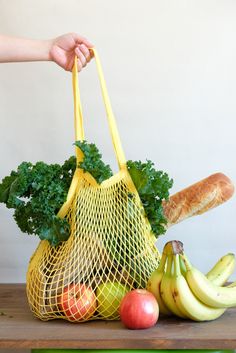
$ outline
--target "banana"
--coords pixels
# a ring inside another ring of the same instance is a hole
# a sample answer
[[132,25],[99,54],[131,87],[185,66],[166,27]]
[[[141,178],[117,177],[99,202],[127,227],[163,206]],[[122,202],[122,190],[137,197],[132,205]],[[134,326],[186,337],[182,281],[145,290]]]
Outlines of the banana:
[[233,272],[235,267],[235,255],[232,253],[228,253],[219,259],[219,260],[214,266],[206,275],[206,276],[210,281],[216,285],[221,286],[227,281]]
[[[224,255],[205,276],[191,265],[184,253],[182,243],[177,241],[171,241],[165,245],[160,263],[157,269],[151,275],[147,284],[147,288],[156,298],[159,305],[160,314],[169,315],[174,314],[182,318],[188,318],[197,321],[208,321],[213,320],[219,317],[225,312],[225,308],[232,305],[232,299],[230,303],[228,291],[224,293],[225,297],[220,300],[220,304],[210,302],[206,294],[206,281],[201,293],[202,297],[199,297],[199,288],[201,289],[198,278],[199,274],[207,281],[208,287],[210,283],[212,288],[222,289],[220,288],[229,289],[236,303],[236,282],[226,287],[218,287],[225,283],[234,270],[235,264],[235,255],[231,253]],[[174,260],[174,273],[172,269],[173,264]],[[167,268],[165,273],[165,267],[167,261]],[[203,297],[206,301],[201,301]]]
[[[224,285],[227,280],[228,280],[230,276],[234,271],[236,261],[235,260],[235,255],[231,253],[228,253],[219,259],[215,265],[212,268],[206,275],[207,278],[213,283],[219,286],[220,286]],[[179,262],[180,260],[180,267],[182,275],[185,276],[186,274],[186,268],[183,260],[180,256]]]
[[210,282],[208,278],[202,273],[191,265],[186,256],[183,252],[180,257],[182,257],[186,267],[186,279],[188,284],[190,288],[197,298],[205,304],[213,307],[220,308],[224,308],[236,306],[236,286],[232,287],[224,287],[218,286]]
[[160,285],[164,274],[166,261],[167,257],[164,253],[162,255],[159,266],[158,267],[151,275],[147,283],[147,285],[146,289],[152,293],[155,297],[158,303],[159,307],[159,311],[164,315],[171,315],[171,313],[168,309],[164,303],[160,294]]
[[220,309],[212,308],[204,304],[198,300],[190,289],[186,280],[181,272],[179,260],[179,256],[177,253],[174,257],[174,273],[171,282],[171,289],[172,293],[175,303],[179,310],[185,314],[189,319],[196,321],[210,321],[215,319],[219,317],[224,313],[226,309]]
[[172,269],[173,255],[167,255],[167,267],[166,272],[163,276],[161,281],[160,290],[161,297],[163,301],[167,307],[171,312],[177,316],[182,318],[186,318],[186,315],[177,306],[173,297],[171,288],[173,277]]

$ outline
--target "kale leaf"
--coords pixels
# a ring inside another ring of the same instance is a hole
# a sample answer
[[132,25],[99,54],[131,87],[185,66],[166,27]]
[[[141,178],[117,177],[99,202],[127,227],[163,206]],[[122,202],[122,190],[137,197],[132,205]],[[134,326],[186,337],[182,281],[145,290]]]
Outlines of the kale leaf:
[[[70,234],[70,227],[67,219],[62,219],[56,216],[66,199],[68,192],[76,166],[76,159],[73,155],[61,165],[57,164],[47,164],[43,162],[38,162],[34,165],[29,162],[23,162],[18,166],[17,171],[12,171],[10,175],[4,178],[0,184],[0,202],[5,203],[7,207],[15,209],[13,216],[21,231],[25,233],[38,235],[40,239],[47,239],[51,245],[56,246],[62,241],[67,240]],[[78,141],[74,144],[81,149],[84,154],[84,160],[77,166],[92,174],[98,183],[109,178],[112,174],[111,168],[103,163],[101,159],[102,157],[95,145]]]
[[145,163],[140,162],[142,161],[133,161],[129,160],[127,163],[127,167],[131,177],[138,192],[144,208],[146,216],[148,219],[154,234],[157,238],[160,235],[165,233],[165,225],[167,222],[164,216],[163,212],[162,201],[169,199],[169,190],[173,184],[173,180],[169,178],[168,174],[154,168],[154,163],[149,160]]
[[[38,235],[40,239],[46,239],[54,246],[58,245],[60,242],[68,239],[70,232],[70,227],[67,220],[57,217],[57,214],[66,199],[67,195],[76,166],[76,159],[73,155],[61,165],[57,164],[47,164],[43,162],[38,162],[34,165],[28,162],[22,162],[18,167],[16,171],[12,171],[10,175],[5,177],[0,184],[0,202],[5,203],[7,207],[15,209],[14,216],[16,222],[21,230],[25,233]],[[173,180],[169,178],[167,174],[161,171],[155,170],[154,165],[150,160],[143,164],[141,161],[127,161],[127,167],[129,172],[141,199],[147,217],[151,225],[152,230],[156,237],[165,232],[165,227],[166,221],[163,213],[162,200],[169,198],[169,190],[172,186]],[[85,141],[76,141],[75,145],[80,148],[84,155],[83,161],[79,163],[78,167],[91,174],[99,184],[113,175],[111,168],[102,161],[102,156],[96,146]]]
[[57,245],[60,241],[68,239],[69,235],[69,225],[66,219],[61,219],[56,216],[60,208],[66,199],[67,194],[76,165],[76,161],[75,157],[70,157],[62,166],[58,164],[47,164],[43,162],[38,162],[34,165],[28,162],[23,162],[18,166],[17,171],[12,171],[10,176],[5,177],[0,185],[0,202],[5,203],[7,207],[15,209],[14,216],[15,220],[22,232],[30,234],[37,234],[42,239],[47,239],[53,245]]
[[112,171],[109,165],[106,165],[102,160],[102,156],[95,144],[91,143],[89,143],[86,141],[77,141],[76,140],[75,145],[80,148],[84,155],[84,157],[83,161],[79,163],[78,167],[91,174],[100,185],[102,181],[103,181],[109,178],[113,175]]

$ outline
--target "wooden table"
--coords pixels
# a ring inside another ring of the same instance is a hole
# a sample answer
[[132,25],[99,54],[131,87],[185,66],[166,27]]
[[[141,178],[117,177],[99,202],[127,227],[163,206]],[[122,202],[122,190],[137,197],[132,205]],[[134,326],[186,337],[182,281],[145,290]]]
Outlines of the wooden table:
[[90,349],[133,349],[137,348],[142,349],[236,349],[236,309],[230,309],[220,318],[212,322],[199,323],[172,318],[160,319],[155,327],[144,330],[129,330],[123,327],[121,322],[92,321],[87,323],[75,324],[61,320],[57,320],[46,322],[42,322],[38,319],[33,317],[28,307],[25,291],[25,285],[21,284],[0,284],[0,348],[67,348]]

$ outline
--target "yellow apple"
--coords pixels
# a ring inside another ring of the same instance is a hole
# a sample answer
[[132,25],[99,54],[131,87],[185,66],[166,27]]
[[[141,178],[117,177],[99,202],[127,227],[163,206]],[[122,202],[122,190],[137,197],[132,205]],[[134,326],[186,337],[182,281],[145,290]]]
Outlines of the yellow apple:
[[101,316],[105,319],[118,319],[119,317],[119,310],[121,301],[125,295],[130,289],[128,286],[123,284],[119,282],[107,282],[99,285],[96,291],[97,303],[97,310],[100,315]]

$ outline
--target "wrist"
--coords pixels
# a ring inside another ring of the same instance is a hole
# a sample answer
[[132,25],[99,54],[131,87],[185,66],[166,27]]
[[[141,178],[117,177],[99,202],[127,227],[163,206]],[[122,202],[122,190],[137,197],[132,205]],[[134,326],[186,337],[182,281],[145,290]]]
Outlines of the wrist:
[[51,49],[53,45],[53,40],[43,40],[39,43],[41,55],[42,56],[41,59],[43,61],[52,61]]

